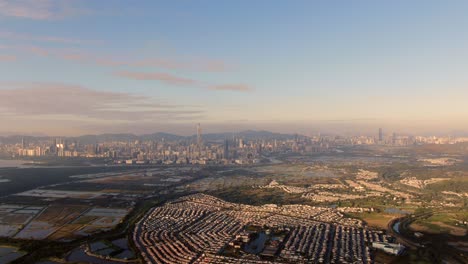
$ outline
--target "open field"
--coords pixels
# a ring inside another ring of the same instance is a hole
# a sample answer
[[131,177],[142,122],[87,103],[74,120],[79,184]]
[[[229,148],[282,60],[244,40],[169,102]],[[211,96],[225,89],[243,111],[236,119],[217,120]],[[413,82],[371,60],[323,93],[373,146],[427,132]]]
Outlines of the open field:
[[26,205],[14,205],[4,204],[0,206],[0,237],[12,237],[25,225],[39,213],[40,213],[43,207],[32,206]]
[[453,211],[449,212],[437,212],[430,216],[430,217],[419,219],[411,224],[410,228],[415,231],[427,233],[438,234],[448,234],[456,236],[463,236],[467,235],[468,231],[468,211]]
[[37,217],[34,221],[39,221],[51,223],[55,225],[62,225],[68,223],[77,217],[85,212],[88,208],[84,206],[69,205],[65,207],[58,205],[51,205]]
[[47,207],[12,205],[0,205],[0,236],[39,240],[45,239],[56,240],[69,240],[88,235],[104,230],[108,230],[114,227],[121,222],[124,217],[129,213],[130,208],[112,208],[90,207],[85,205],[65,204],[53,204]]
[[392,219],[403,216],[401,215],[392,214],[388,214],[373,212],[365,212],[363,213],[352,213],[348,214],[349,216],[357,218],[363,220],[368,226],[376,228],[383,230],[386,230],[388,224]]
[[253,205],[261,205],[270,203],[281,204],[303,204],[307,199],[302,198],[300,194],[287,193],[281,190],[277,189],[263,189],[253,188],[249,186],[232,188],[227,188],[220,190],[206,192],[209,194],[231,202],[237,203],[241,203]]
[[83,227],[83,225],[79,224],[67,224],[59,228],[52,234],[48,237],[48,239],[57,241],[60,240],[66,241],[68,240],[72,240],[80,237],[81,236],[75,234],[79,229]]
[[74,232],[71,234],[78,236],[86,236],[96,232],[105,231],[111,229],[121,222],[124,217],[129,213],[129,209],[105,208],[93,208],[82,215],[73,222],[72,226],[80,225],[80,228],[73,228]]
[[[22,239],[68,241],[82,237],[86,237],[96,233],[110,230],[120,223],[139,199],[165,189],[169,186],[177,185],[191,179],[198,169],[172,168],[153,168],[149,167],[144,169],[138,168],[124,172],[110,169],[84,170],[77,168],[75,173],[70,176],[64,173],[63,178],[66,182],[55,182],[50,185],[41,186],[3,197],[0,200],[8,203],[0,205],[0,236]],[[45,171],[50,172],[55,170],[42,168],[38,168],[37,172]],[[148,186],[144,183],[158,183],[162,186]],[[188,175],[180,175],[183,170]],[[65,172],[56,168],[57,172]],[[34,205],[23,205],[30,203]]]
[[70,222],[86,211],[88,207],[80,206],[73,206],[71,205],[66,207],[58,206],[51,206],[46,209],[15,236],[16,238],[31,239],[44,239],[51,235],[64,225]]

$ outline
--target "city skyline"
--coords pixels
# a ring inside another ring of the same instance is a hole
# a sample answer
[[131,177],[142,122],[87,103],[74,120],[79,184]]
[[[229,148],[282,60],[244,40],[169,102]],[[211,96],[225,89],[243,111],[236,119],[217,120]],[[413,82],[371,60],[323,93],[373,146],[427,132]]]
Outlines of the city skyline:
[[464,29],[468,4],[462,1],[447,5],[433,1],[378,3],[367,1],[340,3],[300,1],[276,1],[196,2],[176,1],[166,2],[142,1],[136,6],[127,1],[115,1],[111,7],[108,3],[84,0],[0,1],[0,73],[0,134],[37,134],[70,136],[105,133],[131,133],[142,134],[160,131],[184,135],[193,134],[193,126],[200,122],[207,133],[234,132],[251,129],[304,134],[333,131],[337,133],[374,133],[380,126],[390,132],[424,134],[464,134],[468,132],[468,109],[464,104],[468,98],[467,79],[463,71],[466,66],[468,37]]
[[387,1],[289,0],[165,0],[0,0],[0,241],[0,263],[233,264],[314,263],[468,263],[468,106],[468,75],[464,72],[468,67],[468,1],[404,0]]

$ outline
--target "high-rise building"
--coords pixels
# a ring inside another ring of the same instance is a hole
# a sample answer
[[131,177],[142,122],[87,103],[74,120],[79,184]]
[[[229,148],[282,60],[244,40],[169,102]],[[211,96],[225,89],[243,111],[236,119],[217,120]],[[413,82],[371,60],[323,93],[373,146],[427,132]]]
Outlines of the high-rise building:
[[379,143],[382,143],[383,141],[383,129],[381,128],[379,128],[379,138],[378,139]]
[[200,148],[202,145],[202,136],[201,132],[202,134],[200,123],[198,123],[197,128],[197,144]]
[[229,142],[226,138],[225,140],[224,147],[224,157],[225,159],[229,159]]

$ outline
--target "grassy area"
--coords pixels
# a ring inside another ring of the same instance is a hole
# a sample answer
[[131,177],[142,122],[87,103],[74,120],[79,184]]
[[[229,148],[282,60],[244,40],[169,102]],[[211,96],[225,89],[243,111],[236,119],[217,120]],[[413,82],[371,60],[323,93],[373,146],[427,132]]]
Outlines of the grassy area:
[[381,259],[376,258],[376,264],[377,263],[385,263],[404,264],[410,263],[415,264],[428,264],[439,263],[434,261],[437,261],[426,254],[412,250],[410,250],[406,255],[399,257],[398,257],[392,262],[377,262],[377,261]]
[[468,217],[468,211],[464,210],[436,212],[428,217],[426,218],[419,219],[412,223],[410,227],[412,230],[417,231],[425,232],[435,234],[449,234],[457,236],[463,236],[467,234],[468,227],[459,223],[462,222],[467,221]]
[[427,189],[433,192],[451,191],[454,192],[459,193],[463,193],[467,192],[468,188],[468,177],[457,177],[449,180],[439,182],[431,184],[427,186]]
[[381,208],[392,207],[401,208],[401,203],[397,201],[395,201],[389,197],[386,197],[376,196],[374,197],[368,197],[364,199],[345,200],[337,202],[335,203],[339,205],[337,206],[346,207],[358,207],[377,208]]
[[394,218],[401,216],[402,215],[390,214],[386,214],[374,212],[366,212],[364,213],[357,213],[347,214],[349,217],[356,218],[360,219],[366,222],[368,226],[377,228],[382,229],[387,229],[387,226],[388,222]]
[[303,204],[306,202],[302,197],[301,199],[301,194],[290,194],[278,189],[263,189],[253,188],[249,186],[244,186],[240,187],[232,188],[227,188],[219,190],[206,192],[209,194],[230,202],[246,204],[252,205],[275,204],[281,205],[288,204]]

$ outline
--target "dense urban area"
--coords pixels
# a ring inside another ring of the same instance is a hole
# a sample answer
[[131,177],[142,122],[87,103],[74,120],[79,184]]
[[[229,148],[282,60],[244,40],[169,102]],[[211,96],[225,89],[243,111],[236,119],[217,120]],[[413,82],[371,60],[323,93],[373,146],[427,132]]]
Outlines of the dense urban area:
[[[185,137],[164,133],[159,133],[140,136],[121,134],[112,134],[95,136],[91,135],[73,138],[25,137],[20,136],[0,138],[0,154],[6,157],[19,158],[26,157],[41,157],[84,158],[92,159],[97,158],[110,159],[117,164],[200,164],[204,165],[217,164],[253,164],[260,163],[265,155],[273,153],[299,153],[303,154],[336,152],[338,147],[351,146],[370,146],[375,145],[400,147],[405,146],[429,144],[452,144],[468,142],[468,137],[459,137],[411,136],[394,133],[387,135],[380,128],[377,136],[358,136],[318,135],[307,137],[300,135],[284,135],[263,131],[247,131],[235,134],[233,133],[209,134],[205,136],[209,141],[205,142],[200,124],[197,125],[196,136]],[[436,162],[445,162],[443,159]]]
[[114,134],[92,136],[51,138],[15,136],[1,138],[0,199],[0,263],[306,263],[435,263],[465,263],[468,259],[468,179],[468,138],[389,135],[379,128],[375,136],[297,135],[281,134],[264,131],[249,131],[225,134],[202,134],[198,124],[194,136],[186,137],[160,133],[142,136]]

